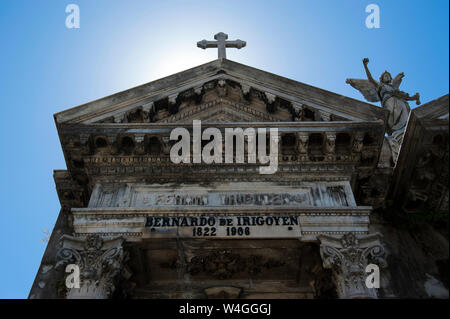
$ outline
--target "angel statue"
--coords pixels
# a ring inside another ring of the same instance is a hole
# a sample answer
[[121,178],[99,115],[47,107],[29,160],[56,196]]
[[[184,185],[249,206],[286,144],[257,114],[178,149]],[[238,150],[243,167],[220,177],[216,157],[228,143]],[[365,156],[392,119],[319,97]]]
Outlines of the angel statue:
[[403,139],[403,136],[410,110],[408,102],[415,100],[417,105],[421,104],[419,92],[412,96],[398,89],[404,76],[403,72],[399,73],[393,80],[389,71],[384,71],[381,75],[378,82],[373,78],[367,66],[369,62],[369,58],[364,58],[362,62],[368,79],[347,79],[346,82],[362,93],[366,100],[373,102],[381,101],[382,107],[386,109],[390,112],[388,119],[387,126],[388,139],[393,155],[394,163],[396,160],[399,149]]

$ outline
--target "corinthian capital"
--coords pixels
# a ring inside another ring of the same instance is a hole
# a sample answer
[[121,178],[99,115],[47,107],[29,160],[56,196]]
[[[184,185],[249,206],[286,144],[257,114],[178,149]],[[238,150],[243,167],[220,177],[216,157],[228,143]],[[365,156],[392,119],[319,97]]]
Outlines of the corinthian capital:
[[105,299],[110,297],[115,288],[115,280],[120,273],[124,270],[123,265],[126,257],[123,248],[124,239],[120,237],[109,239],[102,239],[98,234],[93,234],[84,239],[81,239],[66,235],[62,236],[61,241],[62,247],[57,251],[55,269],[70,264],[74,264],[78,266],[80,271],[80,288],[72,288],[68,290],[66,297],[70,299]]
[[357,235],[353,233],[347,233],[341,236],[321,235],[319,239],[321,243],[320,248],[320,252],[323,262],[324,268],[333,269],[333,278],[340,298],[377,298],[377,293],[375,288],[368,288],[366,284],[366,279],[370,273],[366,273],[366,265],[374,264],[381,268],[385,268],[387,265],[385,258],[385,250],[380,241],[381,235],[378,233],[366,235]]

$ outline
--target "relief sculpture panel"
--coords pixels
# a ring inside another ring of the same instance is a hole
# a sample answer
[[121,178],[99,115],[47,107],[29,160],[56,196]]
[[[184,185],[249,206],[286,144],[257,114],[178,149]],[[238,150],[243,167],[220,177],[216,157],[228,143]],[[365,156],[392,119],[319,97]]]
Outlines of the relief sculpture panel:
[[215,207],[220,206],[230,207],[249,206],[319,207],[341,207],[356,206],[352,191],[348,182],[343,182],[287,184],[281,185],[274,183],[231,183],[219,185],[215,184],[204,186],[194,184],[178,186],[153,184],[148,185],[122,184],[110,185],[96,184],[89,204],[90,208],[103,207],[136,207],[143,208],[147,207],[184,206],[192,207],[211,206]]

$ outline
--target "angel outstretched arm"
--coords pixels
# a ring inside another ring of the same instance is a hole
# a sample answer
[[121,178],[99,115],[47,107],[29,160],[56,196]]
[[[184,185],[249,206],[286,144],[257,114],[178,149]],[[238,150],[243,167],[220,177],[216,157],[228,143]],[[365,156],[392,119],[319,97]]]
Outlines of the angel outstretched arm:
[[364,58],[363,61],[363,63],[368,80],[376,86],[378,86],[378,82],[373,78],[367,66],[369,59],[368,58]]
[[349,78],[345,81],[356,89],[361,92],[367,101],[371,102],[375,102],[380,101],[380,97],[378,93],[378,85],[379,85],[377,81],[373,79],[370,72],[367,67],[367,63],[369,62],[369,58],[363,58],[363,62],[368,79],[353,79]]

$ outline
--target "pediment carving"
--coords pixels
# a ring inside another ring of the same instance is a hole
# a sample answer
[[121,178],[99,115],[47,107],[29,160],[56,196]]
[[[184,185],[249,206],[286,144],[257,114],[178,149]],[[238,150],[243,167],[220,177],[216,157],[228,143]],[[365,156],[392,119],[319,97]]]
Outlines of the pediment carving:
[[81,124],[104,123],[154,123],[160,121],[172,122],[173,116],[183,112],[195,112],[200,105],[204,105],[214,100],[222,99],[231,102],[241,104],[266,115],[261,117],[255,117],[259,121],[267,121],[266,117],[271,116],[280,121],[370,121],[386,119],[386,111],[378,107],[317,88],[227,60],[221,61],[217,60],[119,93],[55,114],[56,123]]
[[230,80],[219,79],[207,82],[202,85],[191,88],[179,93],[169,93],[165,96],[155,101],[149,102],[121,111],[114,111],[109,114],[105,114],[89,122],[96,123],[165,123],[190,122],[194,119],[206,122],[276,122],[327,121],[345,121],[350,119],[326,109],[318,109],[305,103],[290,101],[275,94],[267,91],[254,88],[249,85]]

